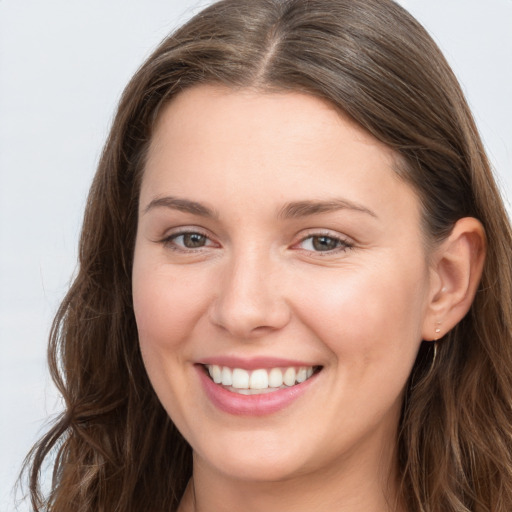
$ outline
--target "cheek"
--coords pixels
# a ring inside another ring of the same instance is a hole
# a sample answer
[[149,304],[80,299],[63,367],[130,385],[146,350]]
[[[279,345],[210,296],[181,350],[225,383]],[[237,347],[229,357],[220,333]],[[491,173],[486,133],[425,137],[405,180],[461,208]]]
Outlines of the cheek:
[[373,267],[369,265],[359,268],[353,268],[324,276],[309,284],[303,279],[303,284],[311,291],[301,298],[303,322],[315,330],[324,343],[341,359],[364,358],[367,365],[369,360],[378,361],[395,353],[409,351],[409,359],[415,355],[421,341],[421,332],[426,292],[426,282],[420,277],[425,269],[404,265],[386,265],[383,260],[380,265]]
[[173,303],[172,298],[166,289],[156,280],[152,278],[151,274],[143,273],[138,275],[134,272],[133,289],[133,299],[134,311],[141,344],[146,345],[148,341],[152,344],[160,344],[167,338],[166,333],[171,332],[170,326],[175,325],[175,321],[178,316],[173,314]]
[[167,265],[151,268],[135,260],[133,275],[133,302],[136,321],[142,348],[146,350],[150,347],[158,350],[175,350],[185,341],[207,309],[207,297],[204,290],[208,288],[207,281],[196,274],[188,279],[182,276],[178,279],[171,271],[171,267]]
[[[333,276],[317,286],[307,299],[308,307],[302,308],[302,322],[308,326],[331,352],[330,369],[329,375],[332,380],[333,397],[332,422],[352,431],[358,431],[365,427],[360,421],[365,421],[367,425],[376,425],[389,414],[395,422],[402,399],[403,391],[415,361],[421,340],[421,329],[424,307],[424,287],[418,284],[418,274],[414,268],[402,267],[402,272],[385,272],[381,266],[370,272],[371,267],[367,266],[363,269],[352,268],[349,272]],[[339,409],[359,411],[350,418],[340,418]]]
[[198,279],[178,279],[175,270],[171,273],[171,265],[162,265],[152,266],[151,263],[136,258],[134,262],[133,275],[133,303],[141,351],[145,367],[153,388],[167,412],[174,422],[181,427],[182,432],[190,436],[184,420],[184,411],[194,410],[195,405],[190,403],[190,372],[194,369],[190,363],[192,346],[189,341],[191,334],[197,326],[198,318],[202,317],[205,310],[204,294],[201,290],[205,284]]

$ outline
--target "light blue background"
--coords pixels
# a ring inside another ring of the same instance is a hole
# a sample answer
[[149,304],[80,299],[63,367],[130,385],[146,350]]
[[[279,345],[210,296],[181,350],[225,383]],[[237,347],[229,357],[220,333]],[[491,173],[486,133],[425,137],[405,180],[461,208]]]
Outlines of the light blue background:
[[[59,401],[47,374],[45,358],[46,341],[52,318],[75,269],[77,239],[86,195],[118,99],[125,84],[142,61],[165,35],[208,3],[186,0],[87,0],[0,0],[0,512],[15,510],[11,491],[23,457],[36,438],[48,416],[60,409]],[[446,54],[465,90],[503,189],[509,199],[512,194],[512,0],[402,0],[403,4],[427,27]],[[19,508],[28,511],[28,504]]]

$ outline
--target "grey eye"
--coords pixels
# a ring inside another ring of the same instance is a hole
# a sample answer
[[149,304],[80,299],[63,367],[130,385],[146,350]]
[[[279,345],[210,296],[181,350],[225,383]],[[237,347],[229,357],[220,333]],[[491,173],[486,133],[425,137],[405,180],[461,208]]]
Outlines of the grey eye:
[[319,236],[312,236],[308,238],[303,242],[306,247],[310,250],[321,252],[330,251],[336,249],[341,246],[341,241],[336,238],[323,235]]
[[196,249],[204,247],[210,245],[210,241],[207,236],[197,232],[187,232],[183,233],[180,233],[172,236],[167,239],[166,243],[181,249]]
[[179,243],[178,240],[181,239],[181,242],[184,247],[191,249],[203,247],[207,244],[207,237],[199,233],[186,233],[181,235],[180,235],[175,238],[175,242]]
[[311,235],[305,238],[299,243],[299,247],[304,250],[314,253],[328,253],[337,254],[340,252],[344,252],[354,247],[351,243],[343,238],[336,236],[331,236],[328,234],[318,234],[316,235]]

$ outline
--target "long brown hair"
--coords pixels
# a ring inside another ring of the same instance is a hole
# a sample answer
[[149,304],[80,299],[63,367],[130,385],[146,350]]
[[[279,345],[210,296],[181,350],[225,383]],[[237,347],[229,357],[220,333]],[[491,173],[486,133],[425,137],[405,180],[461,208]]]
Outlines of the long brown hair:
[[[33,509],[55,512],[176,510],[192,470],[191,449],[173,425],[152,390],[141,360],[131,298],[131,267],[137,220],[139,186],[152,130],[161,107],[182,90],[201,83],[219,83],[231,87],[302,91],[329,101],[397,153],[402,164],[397,172],[414,187],[422,203],[425,235],[430,242],[443,240],[460,217],[474,216],[484,224],[488,240],[488,255],[478,294],[468,315],[439,345],[438,357],[430,372],[429,349],[421,350],[411,375],[398,433],[401,497],[410,512],[512,511],[512,232],[477,130],[456,78],[432,39],[406,11],[390,0],[222,0],[205,10],[164,41],[132,78],[123,95],[89,195],[80,243],[78,275],[59,309],[52,328],[49,351],[50,371],[67,405],[61,417],[34,448],[28,461]],[[54,461],[54,478],[51,492],[44,497],[39,489],[40,472],[47,457]]]

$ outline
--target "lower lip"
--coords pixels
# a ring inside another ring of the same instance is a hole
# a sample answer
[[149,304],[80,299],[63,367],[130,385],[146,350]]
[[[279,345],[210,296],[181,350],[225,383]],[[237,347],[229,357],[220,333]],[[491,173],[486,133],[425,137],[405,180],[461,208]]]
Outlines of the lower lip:
[[206,394],[210,400],[216,407],[224,412],[234,415],[243,416],[259,416],[273,414],[285,408],[291,404],[308,390],[311,384],[316,380],[317,373],[302,383],[283,389],[267,393],[252,395],[244,395],[230,391],[214,383],[206,374],[203,366],[198,364],[197,368],[202,384]]

